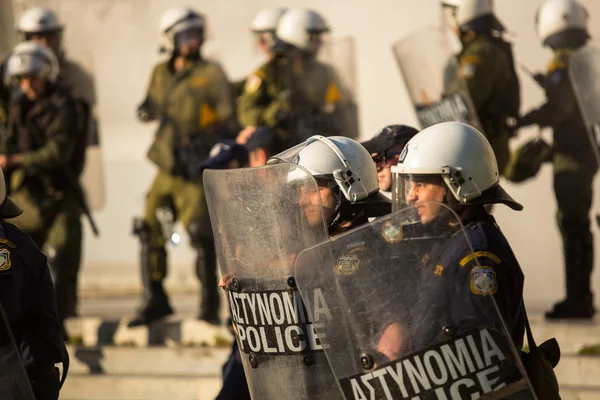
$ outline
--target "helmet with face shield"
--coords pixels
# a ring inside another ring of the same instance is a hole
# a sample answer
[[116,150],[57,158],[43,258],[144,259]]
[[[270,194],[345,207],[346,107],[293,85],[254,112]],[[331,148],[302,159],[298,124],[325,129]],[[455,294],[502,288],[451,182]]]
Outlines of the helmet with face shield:
[[421,202],[432,202],[445,203],[454,208],[465,205],[502,203],[515,210],[522,210],[522,206],[513,199],[499,184],[499,173],[496,159],[491,146],[483,134],[471,126],[457,122],[446,122],[431,126],[418,133],[407,143],[400,156],[399,163],[391,168],[393,180],[392,207],[394,211],[409,206],[417,205]]
[[349,138],[338,136],[327,137],[321,136],[313,136],[306,141],[269,159],[268,164],[274,164],[284,162],[298,165],[303,171],[292,169],[288,176],[288,182],[292,183],[305,171],[309,172],[317,182],[319,188],[325,193],[321,193],[320,200],[323,210],[323,216],[330,229],[345,221],[351,221],[363,212],[370,217],[385,215],[390,212],[390,202],[384,195],[379,192],[379,188],[376,168],[368,151],[359,143]]

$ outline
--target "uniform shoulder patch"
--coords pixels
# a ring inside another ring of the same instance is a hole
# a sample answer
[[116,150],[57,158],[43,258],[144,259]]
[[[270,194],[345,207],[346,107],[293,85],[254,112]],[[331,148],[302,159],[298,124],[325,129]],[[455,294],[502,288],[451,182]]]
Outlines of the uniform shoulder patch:
[[459,263],[461,267],[465,267],[467,265],[472,261],[479,258],[484,258],[492,260],[495,264],[500,264],[501,260],[499,257],[492,253],[488,251],[476,251],[478,252],[471,253],[461,259]]
[[204,77],[196,77],[192,78],[190,83],[192,87],[193,87],[197,88],[206,86],[210,82],[208,78]]
[[475,74],[476,65],[472,63],[468,63],[470,64],[461,64],[460,69],[460,73],[463,78],[472,78]]
[[3,272],[11,269],[12,264],[11,263],[10,251],[8,249],[4,248],[0,248],[0,272]]
[[339,257],[336,263],[335,267],[335,271],[337,275],[351,275],[355,273],[358,269],[360,265],[360,259],[357,253],[367,249],[363,247],[353,249],[353,250]]
[[548,76],[548,80],[551,84],[556,85],[560,84],[562,82],[564,74],[564,70],[559,69],[551,71]]
[[484,296],[494,294],[497,292],[497,286],[496,273],[494,269],[487,266],[477,267],[472,268],[470,275],[470,289],[473,294],[478,295],[482,295]]

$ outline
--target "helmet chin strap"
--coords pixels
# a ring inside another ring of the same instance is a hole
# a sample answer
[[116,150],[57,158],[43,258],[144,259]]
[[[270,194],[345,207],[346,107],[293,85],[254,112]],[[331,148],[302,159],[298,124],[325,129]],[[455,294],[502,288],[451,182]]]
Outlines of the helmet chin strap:
[[345,199],[338,186],[337,187],[330,189],[334,195],[336,199],[336,206],[333,212],[333,221],[328,224],[328,228],[329,232],[335,231],[343,221],[342,216],[342,205]]

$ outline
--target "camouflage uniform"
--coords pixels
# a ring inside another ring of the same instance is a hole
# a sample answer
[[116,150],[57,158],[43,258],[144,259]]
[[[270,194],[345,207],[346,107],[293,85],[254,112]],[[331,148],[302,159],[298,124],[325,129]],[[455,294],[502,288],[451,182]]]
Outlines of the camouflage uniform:
[[[53,219],[52,225],[44,242],[48,247],[49,260],[53,271],[59,317],[62,322],[64,318],[76,315],[78,275],[80,269],[82,254],[82,225],[81,221],[82,209],[80,201],[74,196],[71,201],[61,202],[61,208]],[[69,96],[76,100],[76,115],[75,122],[79,128],[70,132],[74,135],[71,139],[80,146],[85,146],[88,138],[80,136],[87,130],[87,122],[96,123],[90,116],[95,103],[95,92],[93,78],[77,64],[67,60],[61,52],[58,57],[60,65],[60,71],[56,85],[62,93],[69,93]],[[3,85],[0,89],[0,124],[2,124],[2,109],[7,110],[11,107],[12,99],[19,92],[17,88]],[[78,166],[77,170],[71,170],[71,174],[74,180],[79,180],[83,167]],[[3,76],[5,62],[0,67],[0,72]],[[8,172],[7,181],[12,173]]]
[[340,113],[343,105],[351,99],[343,90],[338,78],[331,67],[312,58],[290,57],[279,55],[268,61],[247,78],[243,93],[238,100],[238,118],[241,126],[266,126],[276,130],[285,140],[288,147],[297,144],[314,134],[322,134],[327,136],[344,134]]
[[[54,272],[55,289],[57,297],[58,310],[60,318],[75,316],[77,311],[77,297],[78,275],[81,266],[83,237],[82,228],[82,209],[80,205],[71,204],[60,210],[50,231],[47,242],[50,258],[50,264]],[[57,80],[57,84],[72,95],[77,101],[84,104],[83,108],[79,107],[79,123],[92,123],[97,125],[93,115],[96,102],[96,97],[93,77],[77,64],[66,59],[63,54],[59,54],[60,71]],[[80,169],[75,177],[78,181],[82,172]],[[86,131],[88,126],[83,127]]]
[[558,208],[557,218],[563,242],[566,273],[566,282],[567,300],[588,307],[593,307],[593,297],[590,287],[590,278],[593,266],[593,237],[590,228],[589,214],[592,202],[592,182],[598,167],[586,132],[586,128],[580,112],[568,74],[568,67],[571,50],[563,49],[554,51],[554,57],[548,68],[543,84],[546,94],[547,102],[539,108],[531,111],[519,120],[519,126],[536,125],[553,128],[553,149],[554,187]]
[[146,100],[140,109],[153,117],[160,118],[160,125],[147,157],[160,169],[147,195],[143,223],[136,228],[142,242],[142,276],[146,292],[145,302],[140,311],[135,325],[170,314],[172,311],[162,285],[167,273],[166,240],[156,214],[158,209],[165,206],[172,207],[176,216],[182,222],[190,236],[193,247],[202,253],[196,260],[196,273],[202,284],[200,318],[208,320],[218,319],[219,298],[217,293],[216,260],[213,235],[200,176],[188,176],[178,152],[181,147],[192,142],[199,143],[198,165],[207,157],[212,146],[220,140],[235,133],[224,129],[230,122],[232,114],[231,88],[224,72],[218,64],[204,60],[187,61],[188,65],[181,72],[174,72],[172,59],[157,65],[153,71]]
[[[32,103],[23,94],[13,101],[10,107],[8,136],[2,144],[2,154],[23,153],[23,164],[15,169],[11,175],[11,197],[17,201],[25,212],[11,222],[31,236],[38,246],[42,247],[47,241],[49,233],[62,209],[80,209],[77,197],[81,190],[75,178],[81,173],[85,160],[86,139],[79,125],[78,110],[75,102],[69,93],[50,85],[48,91],[43,97]],[[82,240],[69,231],[65,239],[66,243]]]
[[466,82],[485,135],[495,152],[500,172],[502,173],[509,159],[509,140],[512,135],[512,131],[507,124],[507,118],[518,118],[520,103],[520,91],[519,82],[514,67],[511,45],[500,38],[487,33],[478,33],[471,39],[463,41],[463,50],[459,56],[460,72]]

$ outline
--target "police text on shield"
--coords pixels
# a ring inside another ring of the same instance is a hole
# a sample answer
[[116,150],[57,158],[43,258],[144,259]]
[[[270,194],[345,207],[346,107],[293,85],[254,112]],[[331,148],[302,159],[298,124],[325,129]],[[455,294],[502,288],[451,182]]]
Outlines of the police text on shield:
[[310,321],[298,290],[271,291],[244,293],[229,292],[229,304],[231,309],[232,319],[236,329],[240,350],[247,353],[274,355],[285,355],[318,351],[322,351],[323,347],[314,326],[332,318],[320,289],[314,289],[312,302],[315,321]]
[[505,378],[508,370],[512,375],[514,367],[507,358],[508,351],[505,338],[496,331],[483,329],[454,340],[424,350],[406,357],[378,367],[371,372],[357,375],[341,380],[341,384],[347,399],[364,400],[387,399],[403,399],[418,400],[422,399],[457,400],[468,398],[478,398],[482,395],[499,389],[506,386]]

